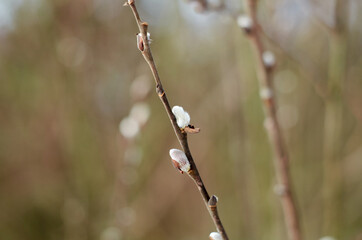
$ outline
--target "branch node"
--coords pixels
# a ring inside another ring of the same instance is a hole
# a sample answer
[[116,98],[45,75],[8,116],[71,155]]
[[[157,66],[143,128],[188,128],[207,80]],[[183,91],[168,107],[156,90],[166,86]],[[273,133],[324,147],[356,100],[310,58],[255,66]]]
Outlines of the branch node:
[[162,97],[165,93],[163,88],[162,85],[158,84],[157,84],[156,88],[156,92],[158,95],[158,96]]

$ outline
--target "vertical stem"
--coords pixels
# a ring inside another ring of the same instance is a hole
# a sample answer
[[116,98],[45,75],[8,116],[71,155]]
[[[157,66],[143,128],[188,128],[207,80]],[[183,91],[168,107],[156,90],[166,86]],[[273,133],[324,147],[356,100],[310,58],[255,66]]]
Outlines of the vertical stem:
[[288,236],[290,240],[302,240],[299,221],[296,204],[291,190],[292,186],[289,170],[289,158],[286,147],[284,143],[278,119],[276,113],[276,101],[274,95],[272,79],[273,81],[272,69],[264,64],[263,59],[264,48],[260,36],[260,29],[256,15],[257,5],[257,0],[248,0],[246,1],[250,16],[254,25],[252,31],[248,34],[257,60],[257,72],[260,90],[266,89],[272,93],[271,96],[266,99],[262,99],[264,106],[265,117],[270,143],[274,150],[275,155],[274,162],[278,185],[283,189],[280,193],[281,202],[285,219]]
[[[137,9],[135,4],[135,0],[128,0],[126,4],[130,7],[133,13],[142,38],[142,47],[138,49],[140,50],[145,60],[149,66],[154,78],[156,86],[156,91],[166,111],[174,131],[183,150],[191,166],[188,175],[194,180],[211,217],[217,230],[222,236],[223,240],[228,240],[228,237],[219,217],[217,213],[216,206],[209,206],[208,202],[210,198],[205,186],[199,173],[195,163],[188,145],[187,133],[183,131],[178,127],[177,123],[176,118],[173,113],[168,100],[165,92],[163,88],[161,80],[158,73],[156,65],[153,58],[150,46],[147,35],[148,35],[148,24],[142,21],[140,17]],[[205,0],[201,0],[206,4],[208,2]]]

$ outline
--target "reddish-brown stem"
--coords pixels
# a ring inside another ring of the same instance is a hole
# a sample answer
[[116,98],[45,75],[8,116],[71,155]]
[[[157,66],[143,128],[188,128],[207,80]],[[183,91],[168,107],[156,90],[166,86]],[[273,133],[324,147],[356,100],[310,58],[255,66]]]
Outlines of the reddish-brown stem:
[[[163,104],[172,125],[179,142],[190,163],[191,167],[188,174],[194,181],[197,187],[200,192],[204,202],[214,223],[214,224],[218,231],[222,236],[224,240],[229,240],[227,235],[220,219],[217,213],[216,205],[211,208],[208,204],[210,197],[207,191],[191,154],[188,144],[187,137],[187,133],[183,131],[178,127],[176,119],[173,113],[162,85],[151,51],[149,43],[147,36],[148,24],[142,21],[140,17],[137,9],[135,4],[135,0],[129,0],[126,4],[131,8],[134,15],[140,32],[143,40],[143,45],[140,50],[145,60],[148,64],[150,68],[154,78],[156,85],[156,91],[160,99]],[[208,3],[204,0],[205,4]]]
[[273,85],[272,67],[268,66],[264,63],[263,58],[264,48],[261,40],[258,20],[256,15],[257,5],[257,0],[247,0],[246,2],[253,25],[253,29],[247,34],[254,50],[257,62],[257,71],[260,89],[267,89],[271,94],[266,98],[262,98],[264,105],[264,111],[266,116],[265,120],[266,126],[270,141],[275,153],[274,161],[278,185],[281,190],[278,192],[280,196],[288,234],[290,240],[302,240],[299,221],[296,204],[291,189],[292,185],[289,170],[289,159],[286,147],[283,141],[282,134],[276,112],[276,101],[274,96]]

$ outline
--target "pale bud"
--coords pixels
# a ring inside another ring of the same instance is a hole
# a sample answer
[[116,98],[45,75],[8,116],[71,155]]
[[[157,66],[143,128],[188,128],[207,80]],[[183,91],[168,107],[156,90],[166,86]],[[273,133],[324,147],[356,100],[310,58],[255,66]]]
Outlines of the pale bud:
[[220,233],[216,232],[211,232],[209,236],[210,240],[223,240],[223,239]]
[[263,51],[262,57],[264,65],[268,68],[272,68],[275,64],[276,60],[274,54],[270,51],[265,51],[264,53]]
[[[140,34],[139,32],[137,35],[137,46],[140,51],[144,51],[144,42],[142,36],[141,32]],[[149,45],[152,41],[150,37],[150,33],[148,31],[147,34],[147,40]]]
[[172,111],[176,118],[177,124],[181,129],[185,128],[186,126],[190,125],[190,116],[182,107],[178,106],[174,106],[172,109]]
[[238,26],[247,32],[251,31],[251,30],[253,27],[253,23],[252,19],[248,16],[244,15],[239,15],[237,19],[237,22]]
[[267,88],[262,88],[260,91],[260,97],[265,100],[270,99],[272,98],[273,94],[273,93],[272,89],[265,87]]
[[189,171],[191,167],[189,161],[186,156],[184,152],[180,150],[176,149],[171,149],[169,152],[170,156],[172,159],[173,165],[181,172],[179,173],[187,172]]

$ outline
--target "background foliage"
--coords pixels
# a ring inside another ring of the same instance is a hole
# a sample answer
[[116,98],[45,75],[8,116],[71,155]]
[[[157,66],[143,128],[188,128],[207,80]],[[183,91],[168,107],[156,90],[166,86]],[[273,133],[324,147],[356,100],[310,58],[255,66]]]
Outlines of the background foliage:
[[[0,8],[0,238],[8,240],[23,239],[99,239],[103,240],[174,239],[206,239],[214,227],[191,180],[172,168],[168,154],[170,148],[179,147],[162,106],[153,90],[150,72],[136,47],[135,36],[137,29],[130,11],[117,0],[53,0],[1,0]],[[348,6],[342,19],[335,18],[334,1],[274,1],[260,1],[259,16],[267,36],[266,44],[276,55],[278,61],[275,78],[279,107],[278,111],[291,158],[292,176],[300,212],[305,239],[316,239],[331,234],[339,239],[362,239],[362,80],[362,3],[357,0],[341,1]],[[154,56],[172,105],[182,105],[191,115],[192,123],[201,128],[201,134],[190,136],[190,146],[210,194],[218,195],[220,214],[231,239],[286,239],[280,205],[273,191],[275,180],[272,155],[263,126],[263,114],[259,97],[253,56],[248,42],[231,18],[221,13],[194,13],[192,5],[180,1],[138,0],[139,8],[144,19],[149,22]],[[151,116],[133,138],[125,138],[119,131],[119,123],[128,116],[133,106],[141,101]],[[236,13],[242,10],[242,1],[227,1],[227,7]],[[336,34],[327,29],[334,26],[338,19],[343,25],[343,31]]]

